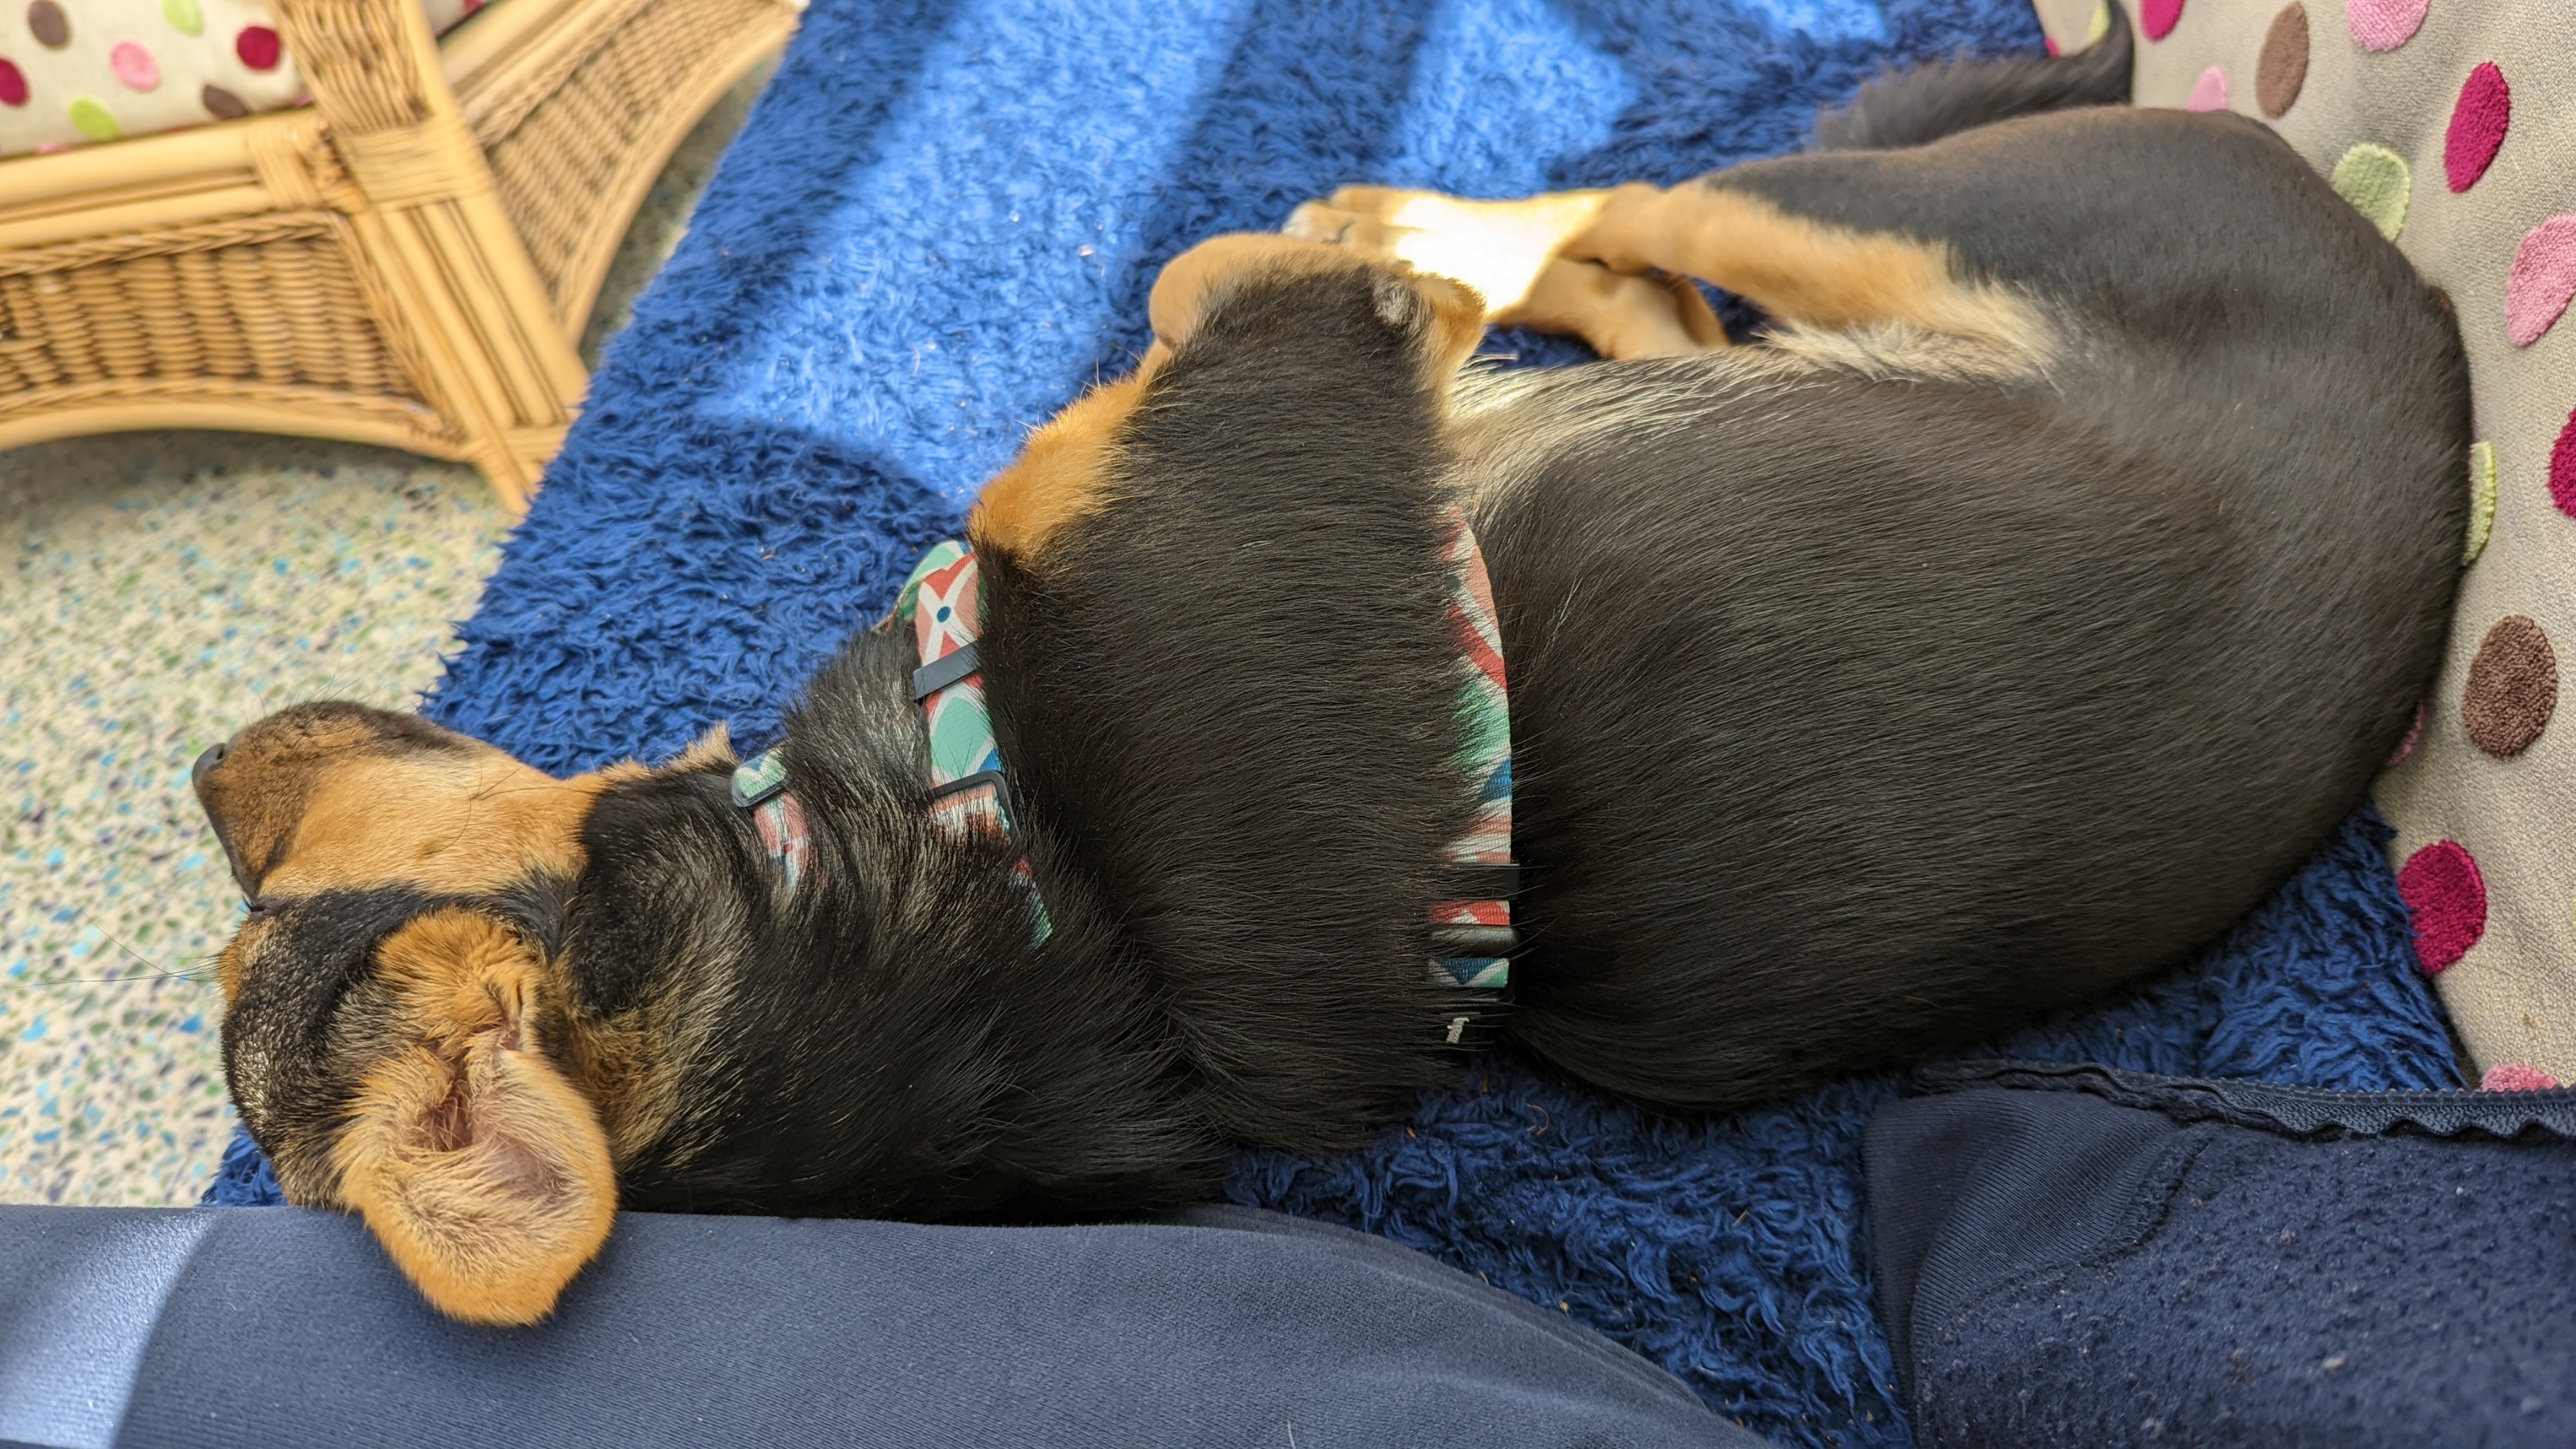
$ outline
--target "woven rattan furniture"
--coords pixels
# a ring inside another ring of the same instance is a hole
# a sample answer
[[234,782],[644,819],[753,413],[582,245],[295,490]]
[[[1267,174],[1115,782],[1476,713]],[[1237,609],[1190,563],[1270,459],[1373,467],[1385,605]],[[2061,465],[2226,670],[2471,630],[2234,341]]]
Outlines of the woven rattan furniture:
[[0,163],[0,448],[80,433],[163,427],[226,428],[350,439],[473,463],[518,512],[562,439],[588,381],[576,348],[614,250],[655,175],[698,116],[793,30],[797,11],[787,0],[501,0],[436,42],[413,0],[275,0],[279,27],[310,88],[313,105]]

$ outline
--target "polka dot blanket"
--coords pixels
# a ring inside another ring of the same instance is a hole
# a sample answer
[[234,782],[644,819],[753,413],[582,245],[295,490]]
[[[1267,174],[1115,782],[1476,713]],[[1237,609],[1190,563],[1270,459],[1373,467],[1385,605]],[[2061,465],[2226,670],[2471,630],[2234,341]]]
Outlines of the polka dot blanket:
[[[299,104],[304,89],[267,5],[260,0],[0,0],[0,156],[45,151],[239,117]],[[433,33],[443,32],[480,6],[481,0],[422,0]]]
[[[1799,145],[1818,107],[1840,102],[1885,61],[2041,46],[2027,0],[1146,0],[819,0],[704,197],[686,239],[609,348],[585,412],[498,570],[430,713],[557,771],[667,755],[719,719],[757,747],[798,682],[850,630],[871,619],[1030,427],[1144,348],[1146,290],[1161,261],[1210,232],[1278,226],[1296,201],[1360,179],[1501,195],[1640,177],[1664,181]],[[1908,1444],[1864,1258],[1859,1132],[1898,1081],[1871,1077],[1737,1116],[1660,1113],[1581,1087],[1517,1056],[1481,1058],[1366,1152],[1324,1160],[1246,1153],[1228,1190],[1234,1199],[1381,1232],[1599,1329],[1671,1370],[1719,1409],[1785,1444]],[[2412,951],[2380,821],[2362,811],[2279,894],[2189,968],[2116,1002],[2032,1027],[1998,1046],[2015,1054],[2350,1089],[2457,1086],[2447,1033]],[[270,1190],[245,1143],[214,1198],[257,1202]],[[1561,362],[1577,349],[1507,336],[1494,347]]]
[[[2138,104],[2236,111],[2270,125],[2390,236],[2455,305],[2472,372],[2476,442],[2462,470],[2474,514],[2448,658],[2412,740],[2379,783],[2422,968],[2433,975],[2476,1071],[2490,1087],[2534,1087],[2576,1081],[2576,781],[2576,730],[2550,726],[2560,696],[2557,651],[2576,635],[2576,323],[2562,323],[2576,283],[2576,99],[2568,71],[2576,50],[2565,4],[2547,0],[2143,0],[2136,4]],[[2062,46],[2097,26],[2095,0],[2043,0],[2042,17]]]

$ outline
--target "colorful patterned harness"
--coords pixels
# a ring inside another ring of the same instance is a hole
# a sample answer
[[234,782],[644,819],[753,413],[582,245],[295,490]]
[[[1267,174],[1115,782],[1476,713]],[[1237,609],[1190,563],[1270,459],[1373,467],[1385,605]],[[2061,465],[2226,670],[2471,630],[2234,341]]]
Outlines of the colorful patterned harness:
[[[1518,880],[1511,850],[1512,786],[1507,674],[1489,579],[1481,551],[1462,513],[1452,509],[1446,551],[1448,609],[1461,658],[1458,765],[1478,786],[1474,817],[1443,853],[1462,895],[1433,905],[1431,979],[1440,985],[1493,994],[1509,988],[1509,955],[1516,945],[1510,902]],[[924,714],[931,764],[930,816],[954,837],[1013,838],[1014,824],[1006,767],[993,732],[977,652],[984,600],[979,568],[973,552],[957,539],[936,544],[913,570],[882,628],[911,624],[919,662],[911,683]],[[813,869],[811,843],[783,764],[773,750],[739,766],[733,777],[733,801],[749,809],[791,895]],[[1030,907],[1035,943],[1047,941],[1053,929],[1025,854],[1014,869]],[[1459,1042],[1470,1015],[1451,1019],[1447,1040]]]

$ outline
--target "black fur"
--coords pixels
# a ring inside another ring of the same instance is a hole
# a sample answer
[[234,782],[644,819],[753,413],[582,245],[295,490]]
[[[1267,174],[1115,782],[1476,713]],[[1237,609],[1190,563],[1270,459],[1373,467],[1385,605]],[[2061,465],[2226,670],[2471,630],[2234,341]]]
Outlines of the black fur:
[[355,1028],[345,1011],[351,997],[373,979],[376,948],[407,922],[445,902],[424,891],[394,888],[324,893],[272,907],[254,905],[248,929],[260,931],[255,952],[227,1009],[222,1044],[227,1079],[245,1126],[263,1143],[328,1140],[370,1060],[339,1049]]
[[1850,108],[1820,116],[1816,130],[1820,150],[1889,149],[1916,146],[1997,121],[2077,107],[2123,105],[2130,97],[2134,41],[2118,0],[2104,0],[2111,10],[2104,41],[2076,55],[2055,61],[2024,57],[1980,61],[1964,59],[1902,71],[1887,71],[1865,85]]
[[683,1052],[681,1106],[645,1150],[621,1163],[621,1201],[641,1209],[969,1218],[1080,1216],[1108,1203],[1190,1201],[1213,1183],[1213,1138],[1177,1087],[1169,1031],[1096,907],[1067,879],[1049,894],[1057,934],[1043,953],[1029,950],[1030,928],[1003,850],[951,842],[925,820],[918,738],[862,729],[898,699],[907,664],[890,638],[865,637],[821,675],[791,722],[785,758],[823,854],[817,880],[781,903],[746,813],[730,804],[724,770],[671,773],[611,791],[594,812],[584,838],[592,862],[571,902],[569,959],[599,1018],[639,1012]]
[[989,675],[1006,758],[1028,779],[1034,819],[1062,844],[1058,873],[1076,869],[1107,900],[1196,1072],[1200,1109],[1226,1135],[1319,1151],[1355,1144],[1360,1127],[1436,1078],[1444,996],[1426,984],[1427,911],[1440,883],[1439,849],[1467,820],[1470,798],[1451,761],[1456,657],[1441,594],[1443,444],[1422,363],[1421,309],[1409,288],[1357,271],[1249,292],[1210,317],[1124,434],[1115,523],[1086,530],[1050,557],[1046,582],[1005,565],[994,574]]

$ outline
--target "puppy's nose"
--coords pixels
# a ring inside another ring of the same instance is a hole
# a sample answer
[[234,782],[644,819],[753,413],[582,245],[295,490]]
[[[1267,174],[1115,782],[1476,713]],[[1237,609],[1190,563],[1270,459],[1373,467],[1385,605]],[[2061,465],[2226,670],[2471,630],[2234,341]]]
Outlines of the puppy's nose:
[[228,743],[218,742],[200,754],[192,766],[192,784],[201,784],[209,773],[223,762],[228,754]]

